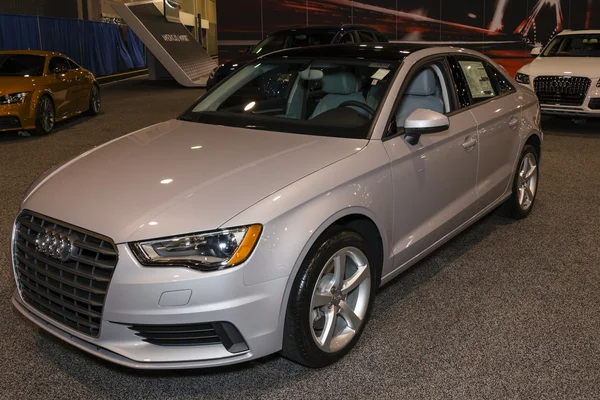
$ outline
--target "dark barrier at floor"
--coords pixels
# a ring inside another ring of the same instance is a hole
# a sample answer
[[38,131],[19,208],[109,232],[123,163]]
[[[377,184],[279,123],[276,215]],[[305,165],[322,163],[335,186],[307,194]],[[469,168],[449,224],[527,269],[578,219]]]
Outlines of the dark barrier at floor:
[[68,56],[84,67],[90,70],[97,76],[104,76],[145,67],[146,63],[145,49],[140,39],[129,28],[123,36],[119,25],[98,22],[69,19],[0,14],[0,50],[43,50],[60,52]]

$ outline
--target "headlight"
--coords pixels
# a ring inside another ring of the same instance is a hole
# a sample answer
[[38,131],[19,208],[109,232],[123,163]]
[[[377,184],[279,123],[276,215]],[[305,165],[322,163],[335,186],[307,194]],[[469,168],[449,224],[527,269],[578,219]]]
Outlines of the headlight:
[[25,99],[30,92],[22,92],[18,93],[15,93],[2,96],[0,96],[0,105],[15,104],[19,104],[23,103]]
[[528,84],[530,83],[530,79],[529,75],[517,72],[515,78],[518,83],[524,84]]
[[132,250],[142,265],[160,267],[160,266],[185,267],[206,271],[217,270],[238,265],[243,262],[250,256],[258,241],[262,229],[262,225],[253,225],[244,227],[234,228],[212,232],[193,234],[161,239],[140,242],[129,244]]
[[209,75],[209,79],[213,79],[217,71],[220,67],[219,65],[218,67],[216,67],[211,71]]
[[596,87],[600,87],[600,79],[599,79],[596,85]]

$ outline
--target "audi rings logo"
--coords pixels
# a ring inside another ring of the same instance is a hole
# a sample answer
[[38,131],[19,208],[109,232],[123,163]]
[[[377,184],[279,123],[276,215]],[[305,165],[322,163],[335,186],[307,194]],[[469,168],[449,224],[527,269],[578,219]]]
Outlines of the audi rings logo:
[[71,238],[66,233],[55,230],[43,230],[37,234],[35,242],[36,251],[44,254],[47,256],[64,262],[69,260],[73,247]]
[[561,80],[553,81],[551,85],[551,86],[555,88],[566,89],[571,87],[571,83],[570,80],[566,79],[559,79]]

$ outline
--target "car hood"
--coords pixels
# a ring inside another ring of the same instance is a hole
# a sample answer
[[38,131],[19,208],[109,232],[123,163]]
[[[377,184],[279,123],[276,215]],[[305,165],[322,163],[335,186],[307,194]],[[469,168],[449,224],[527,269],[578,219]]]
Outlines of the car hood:
[[588,57],[539,57],[522,68],[521,72],[534,76],[550,75],[569,76],[583,76],[593,78],[600,77],[600,58]]
[[284,187],[355,152],[367,144],[367,140],[335,138],[242,129],[172,120],[133,133],[111,142],[82,155],[50,173],[31,192],[23,204],[23,208],[111,237],[117,243],[216,229],[240,212]]
[[0,96],[27,91],[32,91],[35,86],[37,80],[38,82],[41,77],[34,77],[12,76],[0,76]]

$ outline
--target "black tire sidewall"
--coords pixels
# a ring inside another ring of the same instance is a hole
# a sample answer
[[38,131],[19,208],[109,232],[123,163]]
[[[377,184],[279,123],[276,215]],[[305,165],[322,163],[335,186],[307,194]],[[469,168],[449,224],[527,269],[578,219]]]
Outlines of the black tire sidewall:
[[[284,355],[288,355],[285,350],[291,346],[297,349],[296,356],[288,357],[309,367],[322,367],[332,364],[341,358],[351,350],[359,339],[368,321],[372,307],[376,288],[376,258],[365,239],[361,235],[354,231],[337,228],[329,231],[325,234],[325,238],[320,239],[307,256],[295,278],[288,302],[286,317],[286,323],[284,335]],[[351,341],[340,351],[333,353],[327,353],[320,349],[313,339],[310,324],[310,306],[313,292],[321,272],[325,264],[336,252],[345,247],[355,247],[362,251],[369,261],[371,277],[371,288],[369,302],[366,313],[361,326]]]

